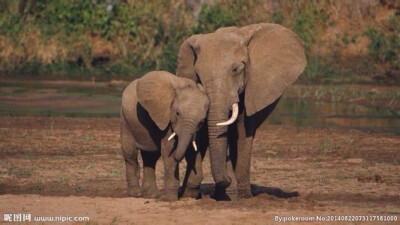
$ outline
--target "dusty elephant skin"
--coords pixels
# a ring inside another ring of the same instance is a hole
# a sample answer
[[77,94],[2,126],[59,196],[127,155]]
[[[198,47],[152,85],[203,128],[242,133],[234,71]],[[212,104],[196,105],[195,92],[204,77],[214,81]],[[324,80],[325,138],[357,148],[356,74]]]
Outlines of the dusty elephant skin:
[[[266,23],[245,26],[220,28],[214,33],[194,35],[190,37],[181,45],[178,55],[178,61],[177,76],[186,77],[203,84],[210,101],[210,107],[207,121],[212,173],[216,186],[216,199],[234,199],[238,197],[251,197],[250,174],[250,162],[252,151],[252,145],[255,133],[260,124],[267,118],[278,102],[284,88],[294,82],[304,69],[306,64],[306,60],[302,43],[299,37],[291,31],[279,25]],[[229,113],[232,108],[232,115],[229,119]],[[227,160],[227,149],[230,155]]]
[[[196,152],[191,148],[187,148],[192,145],[197,151],[197,147],[194,141],[196,133],[206,116],[209,103],[202,86],[189,79],[176,77],[175,75],[162,71],[155,71],[147,74],[129,84],[123,93],[120,121],[121,137],[121,147],[125,161],[128,190],[128,195],[132,196],[155,197],[159,195],[156,184],[155,169],[156,163],[161,154],[164,162],[164,194],[161,199],[168,201],[178,200],[179,176],[178,163],[185,155],[186,149],[190,149],[187,155],[187,161],[192,161],[188,167],[187,174],[192,179],[185,179],[190,193],[199,192],[200,183],[202,179],[201,156],[200,150]],[[143,180],[140,188],[139,177],[140,172],[138,161],[138,154],[139,150],[143,160]],[[199,165],[197,169],[195,162]]]

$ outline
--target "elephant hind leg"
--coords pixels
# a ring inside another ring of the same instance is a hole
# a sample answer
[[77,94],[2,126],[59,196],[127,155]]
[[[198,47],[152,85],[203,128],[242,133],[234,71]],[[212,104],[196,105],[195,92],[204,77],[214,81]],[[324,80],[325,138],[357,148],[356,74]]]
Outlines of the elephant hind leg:
[[128,196],[133,197],[140,197],[141,195],[139,180],[139,166],[136,158],[131,160],[125,159],[126,175],[127,184],[127,188]]
[[136,146],[136,142],[131,132],[124,119],[122,119],[121,124],[121,147],[122,151],[125,161],[126,172],[127,190],[129,196],[134,197],[140,197],[141,194],[140,189],[139,179],[140,175],[140,169],[137,158],[138,154],[138,150]]

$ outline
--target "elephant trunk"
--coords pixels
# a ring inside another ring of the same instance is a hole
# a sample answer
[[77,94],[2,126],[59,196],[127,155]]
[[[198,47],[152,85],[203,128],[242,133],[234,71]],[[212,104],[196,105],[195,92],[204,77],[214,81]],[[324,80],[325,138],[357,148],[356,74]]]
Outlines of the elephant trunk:
[[227,142],[228,126],[218,126],[217,123],[228,120],[228,110],[224,106],[222,101],[217,100],[223,100],[223,96],[220,96],[216,93],[209,93],[210,103],[210,107],[208,117],[209,144],[210,152],[210,157],[212,174],[217,187],[225,188],[229,186],[231,182],[231,178],[227,174],[226,164],[227,156]]
[[174,154],[174,159],[178,162],[182,160],[186,152],[186,150],[188,147],[188,146],[192,141],[195,130],[196,132],[196,127],[194,122],[190,122],[192,123],[187,123],[188,125],[183,128],[179,135],[179,132],[178,135],[178,144]]

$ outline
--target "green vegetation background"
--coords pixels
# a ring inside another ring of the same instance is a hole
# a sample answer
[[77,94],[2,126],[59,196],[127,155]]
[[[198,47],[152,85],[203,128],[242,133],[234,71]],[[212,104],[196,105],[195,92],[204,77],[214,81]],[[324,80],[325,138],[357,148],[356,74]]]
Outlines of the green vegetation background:
[[[262,1],[255,0],[219,1],[215,4],[203,6],[197,17],[189,5],[171,0],[125,1],[63,0],[56,1],[44,0],[40,1],[30,0],[0,0],[0,75],[7,78],[56,79],[88,79],[95,78],[105,80],[113,78],[131,79],[148,71],[158,69],[175,72],[177,51],[182,42],[192,34],[211,32],[222,26],[243,25],[262,22],[279,23],[295,31],[303,40],[307,50],[308,65],[300,82],[319,82],[327,81],[354,82],[373,81],[376,77],[391,81],[400,71],[400,15],[393,15],[385,22],[385,26],[369,26],[356,35],[350,31],[340,35],[337,42],[330,45],[329,54],[322,55],[314,50],[320,44],[319,37],[330,26],[334,26],[336,22],[332,17],[329,8],[332,1],[318,1],[288,0],[289,10],[268,13],[261,7]],[[339,55],[339,50],[354,42],[362,36],[368,37],[368,54],[360,58],[353,58],[350,63]]]

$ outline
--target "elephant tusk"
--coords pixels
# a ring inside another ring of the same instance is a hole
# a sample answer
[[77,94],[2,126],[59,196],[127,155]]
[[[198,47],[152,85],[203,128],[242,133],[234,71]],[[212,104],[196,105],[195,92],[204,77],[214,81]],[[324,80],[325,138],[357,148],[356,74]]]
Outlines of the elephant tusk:
[[196,143],[193,139],[192,143],[194,150],[197,151],[198,150],[197,147]]
[[232,106],[232,114],[231,118],[227,121],[215,124],[218,126],[226,126],[231,124],[234,123],[238,116],[239,111],[238,104],[239,103],[234,103]]
[[175,135],[176,137],[176,133],[174,132],[168,137],[168,141],[169,141],[173,138],[174,138]]

